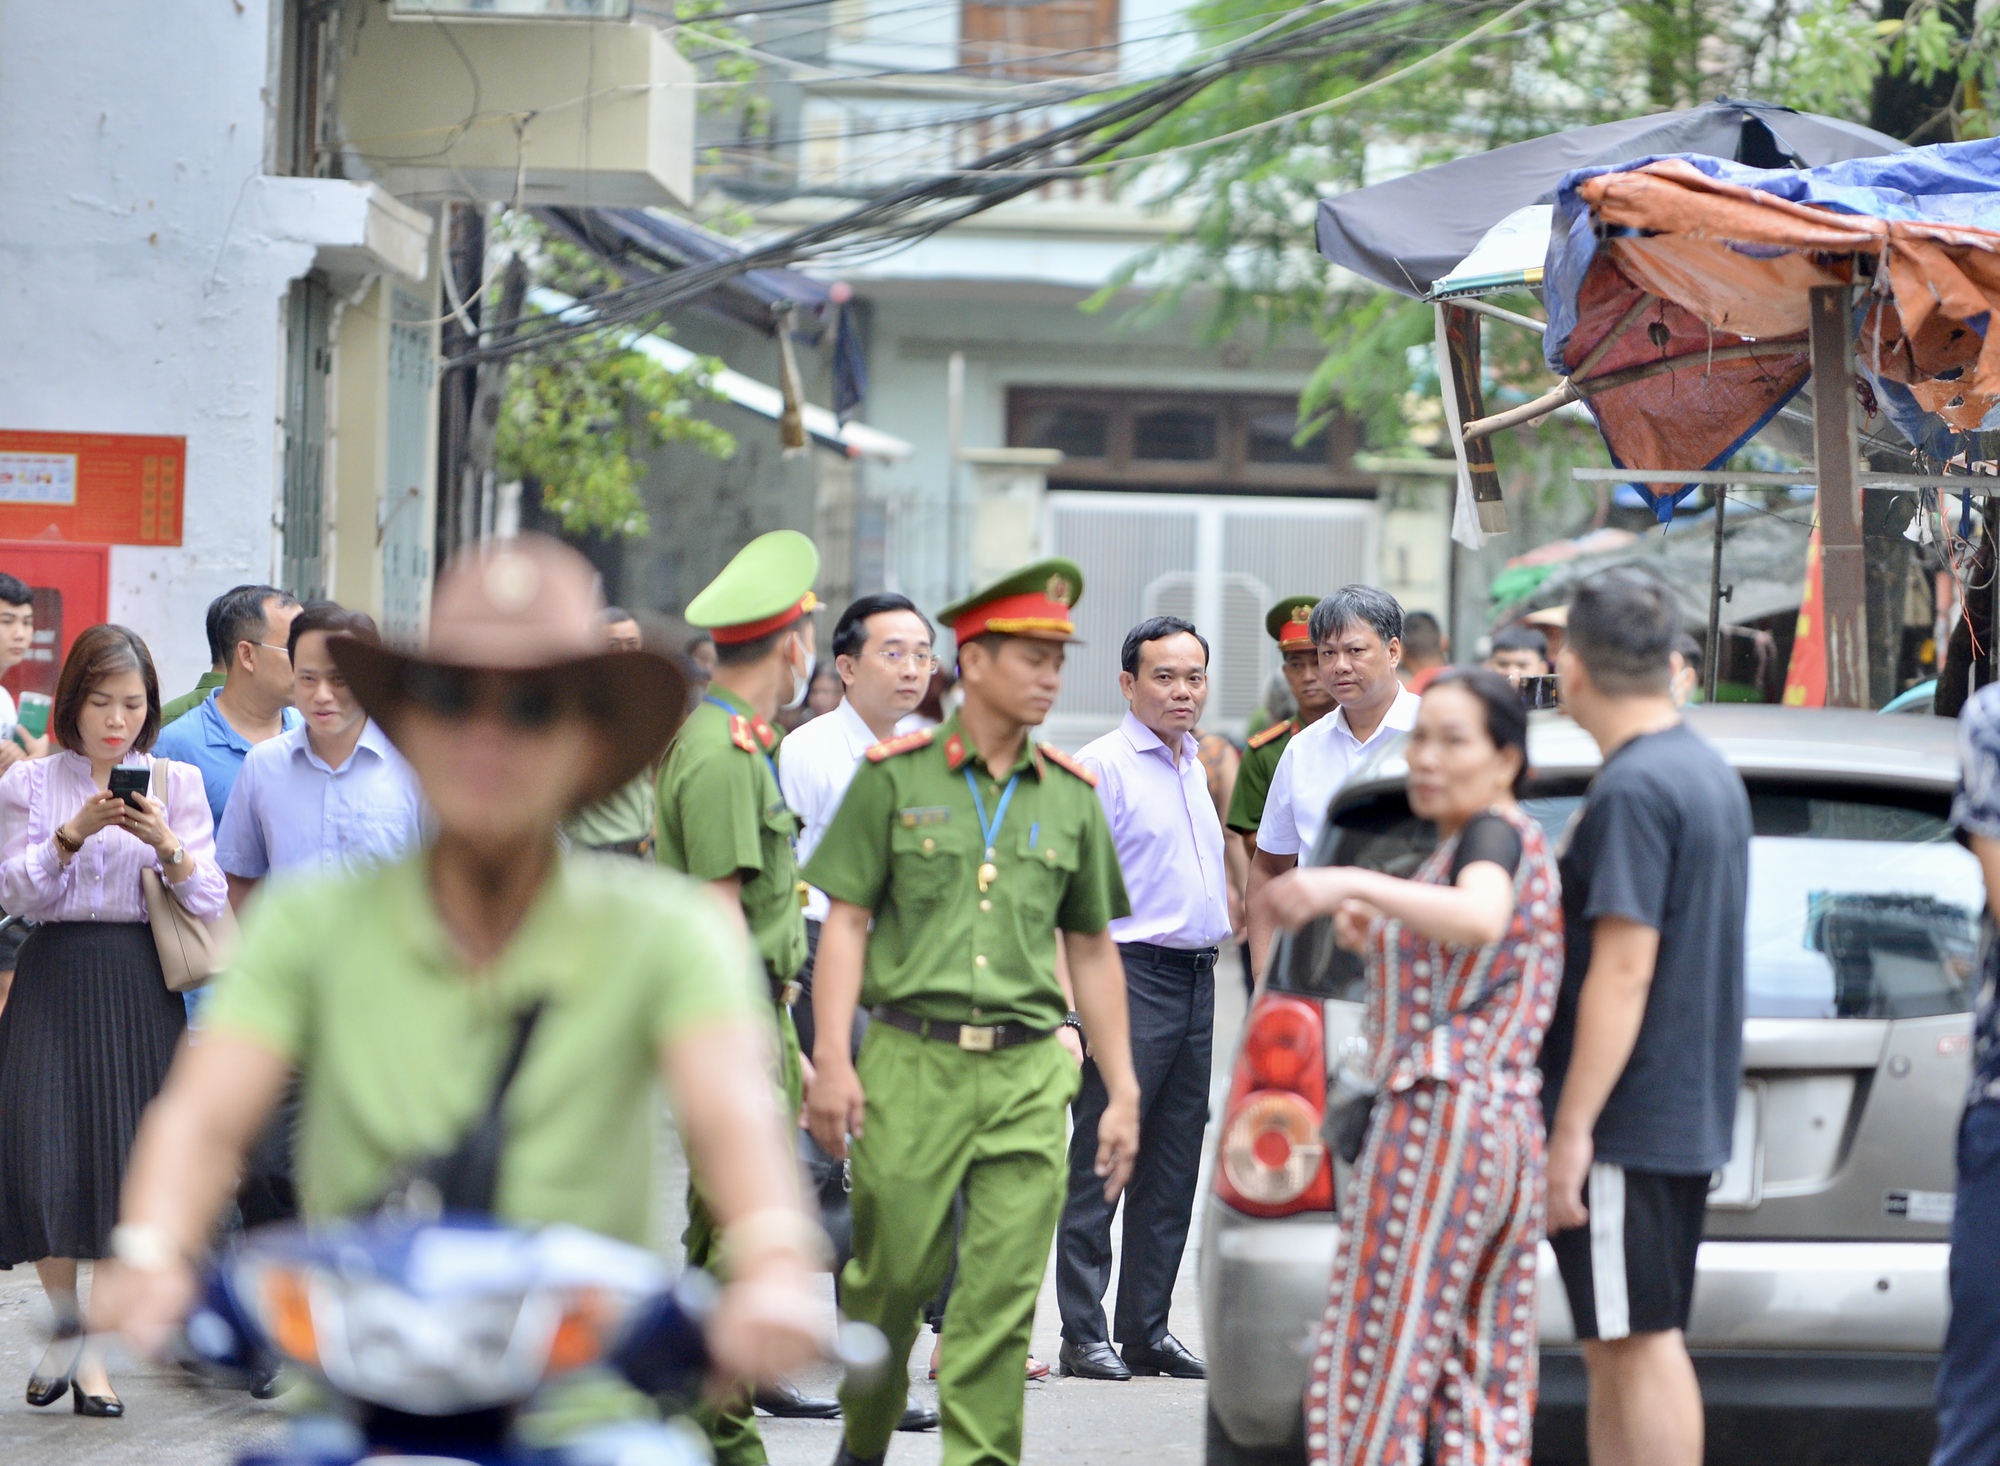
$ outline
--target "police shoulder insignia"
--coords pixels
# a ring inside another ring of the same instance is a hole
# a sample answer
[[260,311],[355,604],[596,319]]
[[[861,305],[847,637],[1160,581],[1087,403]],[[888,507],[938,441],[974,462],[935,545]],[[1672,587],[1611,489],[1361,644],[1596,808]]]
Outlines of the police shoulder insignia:
[[927,746],[933,740],[934,730],[927,728],[912,731],[877,743],[866,750],[865,756],[869,762],[879,763],[890,757]]
[[779,736],[776,730],[762,718],[758,717],[751,724],[751,729],[763,751],[768,752],[776,746]]
[[758,744],[749,719],[739,714],[731,713],[729,720],[729,730],[732,742],[740,749],[747,752],[759,752]]
[[1273,725],[1250,737],[1245,744],[1247,748],[1253,750],[1266,746],[1283,736],[1296,731],[1295,720],[1287,719]]
[[1071,755],[1051,744],[1042,743],[1037,745],[1038,752],[1045,758],[1080,779],[1093,788],[1099,783],[1099,777]]

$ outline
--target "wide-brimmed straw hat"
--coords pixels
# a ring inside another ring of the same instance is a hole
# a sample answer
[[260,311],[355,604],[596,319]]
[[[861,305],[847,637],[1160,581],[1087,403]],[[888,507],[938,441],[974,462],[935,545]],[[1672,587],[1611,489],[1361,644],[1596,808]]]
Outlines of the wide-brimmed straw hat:
[[622,787],[661,756],[686,714],[686,681],[671,661],[652,651],[607,651],[601,614],[605,605],[595,570],[579,552],[547,536],[526,535],[469,548],[455,557],[440,576],[434,594],[429,633],[422,649],[413,653],[341,636],[329,639],[329,650],[366,711],[395,742],[413,690],[443,671],[474,671],[504,676],[554,678],[603,734],[598,764],[574,800],[576,808],[596,802]]

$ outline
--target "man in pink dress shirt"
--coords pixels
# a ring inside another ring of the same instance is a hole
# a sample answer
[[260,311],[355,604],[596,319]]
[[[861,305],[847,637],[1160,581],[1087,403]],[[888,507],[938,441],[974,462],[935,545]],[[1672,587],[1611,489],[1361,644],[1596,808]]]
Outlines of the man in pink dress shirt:
[[1114,1208],[1093,1168],[1107,1091],[1094,1063],[1087,1063],[1073,1113],[1069,1189],[1057,1247],[1057,1295],[1063,1323],[1062,1371],[1085,1378],[1123,1380],[1137,1373],[1202,1379],[1205,1366],[1168,1331],[1171,1296],[1188,1235],[1209,1101],[1215,965],[1219,943],[1231,933],[1223,832],[1193,735],[1206,701],[1208,646],[1192,623],[1160,616],[1136,626],[1123,643],[1120,687],[1130,706],[1119,728],[1081,749],[1079,759],[1094,771],[1133,911],[1110,925],[1124,964],[1133,1058],[1141,1089],[1140,1151],[1125,1196],[1122,1257],[1114,1330],[1123,1358],[1107,1338],[1103,1299],[1112,1265],[1111,1228]]

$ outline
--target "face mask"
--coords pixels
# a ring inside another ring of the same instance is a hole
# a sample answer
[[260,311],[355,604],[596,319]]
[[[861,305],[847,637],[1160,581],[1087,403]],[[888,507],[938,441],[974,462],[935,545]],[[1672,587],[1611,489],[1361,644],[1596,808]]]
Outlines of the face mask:
[[811,679],[811,662],[802,655],[801,660],[804,664],[804,670],[792,669],[793,691],[791,697],[783,705],[787,708],[795,708],[804,703],[809,691]]

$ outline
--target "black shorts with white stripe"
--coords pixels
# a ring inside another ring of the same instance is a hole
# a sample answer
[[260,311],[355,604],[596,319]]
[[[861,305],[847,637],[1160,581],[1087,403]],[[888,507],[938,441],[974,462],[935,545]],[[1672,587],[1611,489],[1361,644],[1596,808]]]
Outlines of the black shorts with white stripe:
[[1592,1165],[1584,1199],[1590,1217],[1586,1225],[1550,1236],[1579,1340],[1616,1340],[1635,1334],[1682,1330],[1687,1327],[1710,1182],[1709,1175],[1681,1176],[1634,1170],[1600,1161]]

